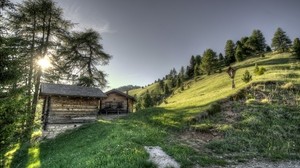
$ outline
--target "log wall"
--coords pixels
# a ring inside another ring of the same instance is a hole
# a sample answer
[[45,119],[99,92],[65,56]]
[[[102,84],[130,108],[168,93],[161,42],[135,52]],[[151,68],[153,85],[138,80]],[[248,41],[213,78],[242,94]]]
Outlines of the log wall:
[[[109,103],[113,105],[113,106],[117,106],[118,102],[122,103],[122,108],[123,106],[122,110],[127,111],[127,98],[124,96],[120,95],[116,93],[111,93],[107,95],[108,97],[103,100],[102,103],[102,109],[105,108],[107,103]],[[133,101],[130,99],[128,99],[128,111],[131,112],[133,111]]]
[[89,122],[95,120],[96,120],[98,109],[99,111],[100,105],[100,100],[96,99],[79,98],[63,97],[51,97],[51,101],[49,113],[47,119],[48,124],[59,124],[78,123],[82,123]]

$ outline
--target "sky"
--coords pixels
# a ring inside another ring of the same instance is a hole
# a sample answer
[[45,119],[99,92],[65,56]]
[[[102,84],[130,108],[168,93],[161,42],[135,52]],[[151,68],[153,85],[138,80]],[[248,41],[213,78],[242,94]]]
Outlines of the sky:
[[282,28],[292,40],[296,37],[300,37],[300,23],[299,19],[300,15],[300,0],[55,0],[59,6],[63,9],[65,18],[77,24],[75,30],[83,30],[91,27],[101,33],[102,39],[100,42],[103,46],[105,52],[113,56],[109,64],[99,68],[108,74],[109,89],[131,84],[134,85],[144,86],[152,83],[159,78],[163,78],[173,67],[179,70],[181,66],[188,65],[191,55],[201,55],[206,49],[210,48],[219,53],[224,53],[225,42],[230,39],[236,41],[245,36],[250,36],[254,29],[258,29],[262,31],[266,39],[267,44],[270,45],[275,31],[278,27]]

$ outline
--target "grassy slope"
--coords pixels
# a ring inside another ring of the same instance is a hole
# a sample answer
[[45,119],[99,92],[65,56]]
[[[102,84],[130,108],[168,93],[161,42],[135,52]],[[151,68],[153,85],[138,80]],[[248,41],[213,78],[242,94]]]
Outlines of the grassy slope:
[[[246,69],[253,72],[255,62],[267,69],[266,75],[258,76],[253,76],[254,81],[278,80],[283,81],[293,81],[299,84],[300,68],[300,64],[293,59],[289,54],[279,54],[277,55],[268,55],[264,58],[253,58],[241,63],[234,65],[239,67],[236,76],[236,89],[231,89],[231,83],[227,74],[224,72],[206,77],[196,82],[192,82],[189,88],[182,92],[177,92],[171,97],[167,99],[168,104],[163,104],[159,107],[147,109],[137,113],[132,114],[128,117],[111,122],[102,121],[82,127],[75,131],[64,134],[53,140],[48,140],[42,143],[34,144],[30,146],[25,145],[15,152],[7,153],[7,156],[12,158],[5,163],[13,165],[13,167],[34,167],[38,165],[42,167],[143,167],[155,167],[147,161],[148,156],[142,146],[158,145],[162,147],[165,151],[176,159],[184,167],[190,167],[196,164],[205,165],[212,164],[224,164],[225,162],[215,157],[209,153],[198,153],[189,147],[178,142],[175,136],[180,132],[188,128],[193,117],[206,109],[210,103],[227,97],[246,86],[241,80],[242,75]],[[137,89],[136,94],[141,94],[146,89]]]

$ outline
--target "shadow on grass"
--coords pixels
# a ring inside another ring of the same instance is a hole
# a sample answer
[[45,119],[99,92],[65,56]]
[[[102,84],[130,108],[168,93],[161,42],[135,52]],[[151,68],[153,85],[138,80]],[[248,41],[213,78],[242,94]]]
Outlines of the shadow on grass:
[[276,58],[268,59],[264,57],[265,58],[260,58],[262,59],[255,61],[257,62],[249,63],[251,64],[238,65],[237,68],[243,68],[254,67],[256,63],[260,66],[266,66],[271,65],[275,67],[277,65],[278,67],[278,65],[282,66],[282,64],[286,64],[295,62],[296,60],[297,62],[297,59],[293,57],[280,57]]

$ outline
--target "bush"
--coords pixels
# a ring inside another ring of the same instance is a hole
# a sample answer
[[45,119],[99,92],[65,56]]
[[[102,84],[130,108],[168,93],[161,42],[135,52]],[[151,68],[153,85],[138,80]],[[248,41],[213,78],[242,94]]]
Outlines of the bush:
[[263,67],[259,67],[256,63],[255,65],[254,74],[257,75],[263,75],[264,73],[265,71],[266,73],[266,69]]
[[248,70],[247,69],[243,75],[242,80],[246,83],[250,82],[252,80],[252,76]]
[[210,105],[208,110],[207,111],[208,115],[211,116],[217,113],[221,112],[221,105],[219,103],[215,102],[216,103],[213,103]]

